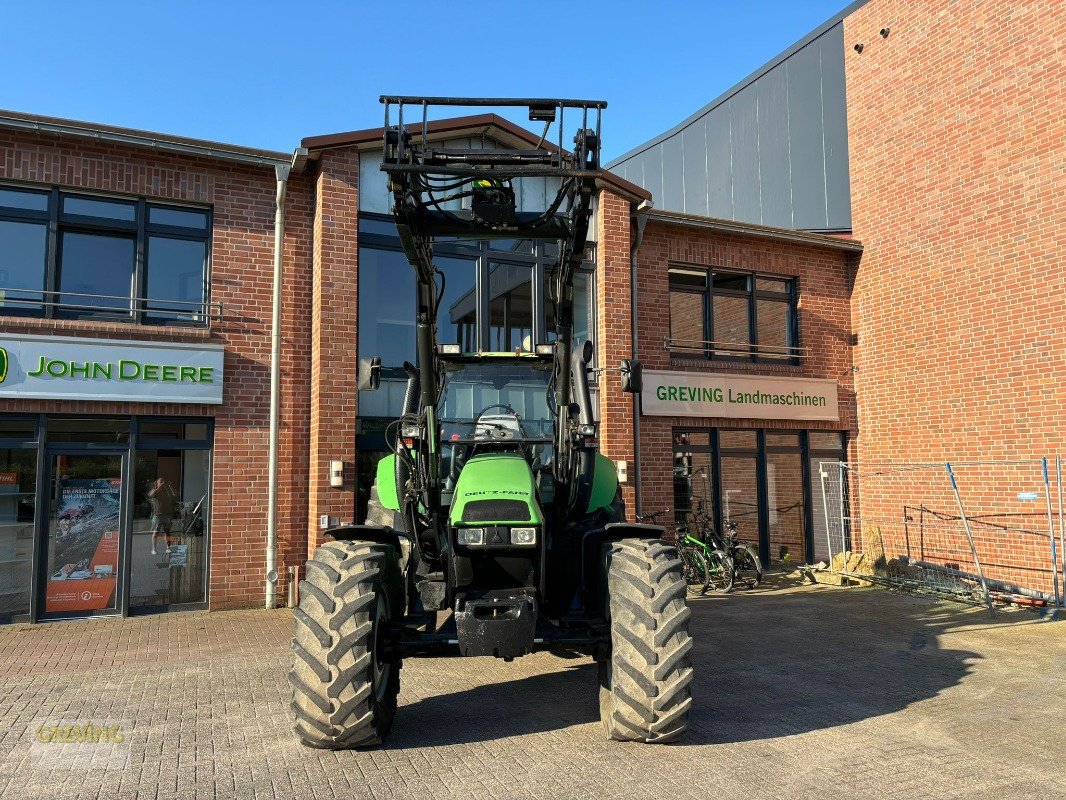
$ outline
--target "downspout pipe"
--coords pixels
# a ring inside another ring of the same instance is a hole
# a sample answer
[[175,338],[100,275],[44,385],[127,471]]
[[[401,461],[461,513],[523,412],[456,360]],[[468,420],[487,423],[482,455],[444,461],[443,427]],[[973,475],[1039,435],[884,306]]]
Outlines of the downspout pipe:
[[[633,216],[635,231],[631,248],[631,272],[630,276],[631,286],[630,296],[631,338],[631,359],[638,360],[638,320],[637,315],[638,293],[637,286],[638,282],[637,253],[642,242],[649,213],[653,206],[651,200],[644,200],[637,206]],[[634,392],[633,397],[634,463],[633,467],[636,515],[643,515],[641,480],[640,413],[640,395]]]
[[284,229],[284,202],[291,164],[276,165],[276,205],[274,229],[273,276],[271,341],[269,436],[268,477],[268,500],[265,609],[275,609],[276,603],[278,574],[277,569],[277,533],[278,453],[280,390],[281,299]]

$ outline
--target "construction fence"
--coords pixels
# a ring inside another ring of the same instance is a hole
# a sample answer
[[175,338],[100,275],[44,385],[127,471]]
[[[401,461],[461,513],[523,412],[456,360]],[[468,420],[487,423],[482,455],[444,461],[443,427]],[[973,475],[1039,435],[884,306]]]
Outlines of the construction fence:
[[815,532],[833,555],[829,569],[849,577],[990,605],[998,603],[1038,606],[1063,606],[1066,581],[1063,482],[1064,461],[1061,457],[1021,461],[854,464],[822,460],[813,478],[821,483],[821,507]]

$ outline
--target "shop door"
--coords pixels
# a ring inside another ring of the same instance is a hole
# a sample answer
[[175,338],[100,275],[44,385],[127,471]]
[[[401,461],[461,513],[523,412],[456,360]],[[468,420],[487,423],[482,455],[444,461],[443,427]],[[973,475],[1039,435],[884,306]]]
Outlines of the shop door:
[[48,493],[44,518],[44,576],[41,582],[40,615],[43,619],[119,613],[120,559],[125,526],[123,477],[126,466],[126,451],[51,451],[48,457]]

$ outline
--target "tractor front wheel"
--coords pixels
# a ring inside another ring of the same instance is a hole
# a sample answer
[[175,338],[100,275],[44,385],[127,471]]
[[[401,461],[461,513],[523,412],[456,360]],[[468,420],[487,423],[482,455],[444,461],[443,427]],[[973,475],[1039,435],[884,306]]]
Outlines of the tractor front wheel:
[[293,642],[294,664],[289,674],[296,733],[305,744],[318,748],[342,749],[380,744],[392,725],[397,708],[400,662],[388,659],[382,651],[382,634],[395,615],[402,613],[403,596],[397,549],[385,544],[360,541],[333,541],[321,545],[306,566],[306,579],[300,582],[300,603],[294,614],[297,628]]
[[608,738],[627,741],[668,742],[681,738],[686,731],[691,703],[690,685],[693,674],[689,655],[692,643],[688,628],[690,611],[685,602],[686,584],[675,545],[656,540],[624,539],[604,545],[607,592],[606,608],[610,626],[611,652],[609,659],[600,664],[600,713]]

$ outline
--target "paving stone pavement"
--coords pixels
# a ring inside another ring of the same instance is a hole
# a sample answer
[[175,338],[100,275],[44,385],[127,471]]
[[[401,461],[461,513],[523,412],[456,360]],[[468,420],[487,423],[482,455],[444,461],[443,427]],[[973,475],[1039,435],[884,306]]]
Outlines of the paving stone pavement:
[[[598,720],[595,666],[587,659],[567,661],[542,653],[507,664],[491,659],[411,660],[404,665],[397,723],[385,747],[370,751],[332,752],[305,749],[291,735],[286,677],[292,620],[290,611],[199,613],[0,627],[0,798],[288,798],[303,797],[646,798],[877,797],[1051,798],[1064,796],[1066,709],[1066,625],[1023,613],[997,615],[875,589],[796,588],[779,580],[777,587],[693,600],[695,701],[689,738],[680,746],[606,742]],[[33,744],[42,720],[130,724],[122,770],[39,761],[49,745]]]

